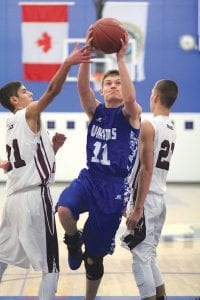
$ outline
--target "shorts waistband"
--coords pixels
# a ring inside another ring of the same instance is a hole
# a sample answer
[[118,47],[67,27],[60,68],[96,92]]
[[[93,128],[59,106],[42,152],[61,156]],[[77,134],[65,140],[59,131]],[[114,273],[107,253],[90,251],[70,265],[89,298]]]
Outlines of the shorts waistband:
[[99,172],[95,170],[96,171],[92,170],[89,170],[90,175],[93,177],[93,176],[97,178],[99,178],[106,181],[116,182],[123,183],[125,179],[124,177],[119,177],[106,174]]
[[9,196],[13,194],[14,193],[24,193],[33,191],[37,190],[41,190],[41,188],[47,188],[48,190],[49,186],[50,185],[36,185],[38,186],[33,186],[25,187],[16,191],[14,191],[10,194],[9,195]]

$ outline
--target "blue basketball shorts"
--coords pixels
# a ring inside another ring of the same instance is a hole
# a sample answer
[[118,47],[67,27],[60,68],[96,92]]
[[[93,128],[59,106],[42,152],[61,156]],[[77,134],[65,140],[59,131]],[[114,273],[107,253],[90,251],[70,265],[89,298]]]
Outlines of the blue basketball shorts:
[[91,256],[104,256],[108,254],[112,254],[114,252],[115,244],[115,235],[121,221],[123,211],[126,205],[126,202],[129,197],[128,184],[125,184],[125,179],[113,179],[97,176],[91,175],[90,171],[84,168],[80,173],[77,179],[73,180],[69,186],[63,190],[56,206],[61,206],[68,207],[71,211],[75,219],[78,221],[80,213],[88,212],[88,219],[87,219],[83,229],[83,238],[86,249]]

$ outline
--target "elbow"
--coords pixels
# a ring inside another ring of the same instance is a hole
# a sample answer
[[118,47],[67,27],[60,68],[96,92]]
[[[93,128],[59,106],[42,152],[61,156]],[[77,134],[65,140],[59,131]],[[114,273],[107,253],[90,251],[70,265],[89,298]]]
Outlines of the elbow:
[[53,97],[57,96],[61,91],[62,90],[62,86],[54,84],[51,84],[48,88],[48,93]]
[[78,80],[77,88],[78,88],[79,93],[84,94],[88,92],[89,88],[89,83],[85,84],[87,83]]
[[131,94],[127,96],[125,100],[127,103],[131,104],[135,102],[136,102],[136,98]]
[[153,171],[152,167],[148,166],[141,166],[141,175],[144,176],[146,177],[144,178],[151,178],[153,173]]
[[131,94],[125,98],[124,99],[125,105],[127,105],[129,107],[133,107],[134,106],[135,107],[137,103],[137,108],[139,112],[140,108],[139,110],[139,104],[138,106],[136,98],[132,95]]

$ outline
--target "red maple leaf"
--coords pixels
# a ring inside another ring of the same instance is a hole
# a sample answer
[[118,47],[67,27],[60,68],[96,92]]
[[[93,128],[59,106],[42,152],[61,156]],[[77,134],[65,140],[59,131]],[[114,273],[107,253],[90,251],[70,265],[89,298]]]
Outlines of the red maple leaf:
[[42,33],[42,38],[38,39],[37,41],[37,45],[42,48],[43,53],[44,52],[48,52],[51,47],[52,47],[51,44],[51,37],[47,32],[43,32],[45,33]]

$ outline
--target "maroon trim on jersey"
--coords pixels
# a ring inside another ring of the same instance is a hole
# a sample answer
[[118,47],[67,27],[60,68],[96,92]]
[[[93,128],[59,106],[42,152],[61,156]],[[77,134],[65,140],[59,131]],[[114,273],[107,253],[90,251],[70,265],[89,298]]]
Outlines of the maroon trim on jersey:
[[45,220],[46,242],[47,258],[48,270],[50,273],[53,272],[59,272],[59,261],[58,244],[57,233],[56,229],[55,216],[53,212],[53,206],[51,197],[49,187],[44,185],[41,185],[41,193],[43,204],[44,216]]
[[[42,145],[43,150],[45,154],[45,158],[40,145],[38,142],[37,147],[37,156],[35,157],[34,158],[38,172],[40,176],[41,180],[43,184],[47,182],[49,180],[51,173],[51,168],[49,166],[49,162],[46,158],[46,154],[44,146]],[[40,169],[42,169],[42,170],[45,175],[45,177],[42,173]]]
[[140,160],[138,163],[137,169],[136,169],[132,184],[132,187],[135,191],[137,188],[138,184],[138,180],[140,165]]
[[41,182],[44,183],[45,179],[44,179],[40,170],[38,164],[36,157],[34,157],[35,164],[38,171],[39,175],[41,179]]
[[50,171],[51,171],[51,166],[49,162],[48,156],[47,155],[46,150],[44,146],[44,144],[41,136],[40,138],[41,144],[45,155],[48,166]]

